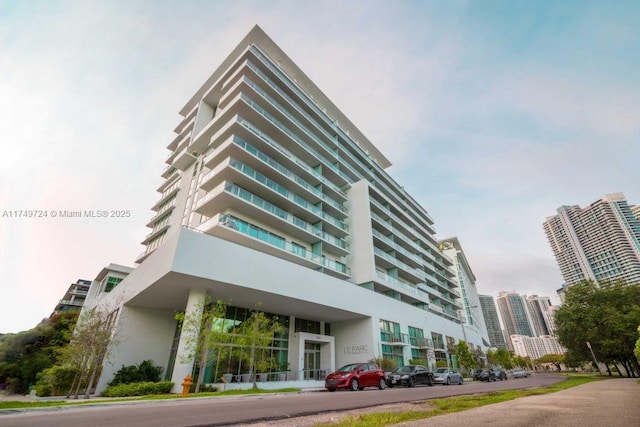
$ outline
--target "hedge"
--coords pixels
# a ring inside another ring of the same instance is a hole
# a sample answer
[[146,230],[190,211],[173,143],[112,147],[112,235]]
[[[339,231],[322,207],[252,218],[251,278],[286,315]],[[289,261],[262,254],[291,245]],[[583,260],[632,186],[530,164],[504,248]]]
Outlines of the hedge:
[[142,382],[127,384],[120,384],[107,387],[101,394],[101,396],[108,397],[114,397],[137,396],[169,393],[174,383],[169,381],[163,381],[161,382]]

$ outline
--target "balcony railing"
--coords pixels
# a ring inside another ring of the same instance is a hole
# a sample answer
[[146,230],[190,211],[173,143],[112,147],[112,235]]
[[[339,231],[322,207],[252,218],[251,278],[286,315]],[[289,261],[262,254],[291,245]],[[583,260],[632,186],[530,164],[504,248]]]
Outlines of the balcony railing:
[[230,166],[231,166],[254,180],[268,187],[299,206],[323,219],[347,233],[349,228],[345,223],[330,215],[301,197],[291,192],[287,189],[269,178],[258,172],[249,166],[239,161],[232,159]]
[[[240,147],[252,155],[268,165],[283,175],[320,198],[326,203],[343,212],[347,213],[347,208],[342,205],[328,196],[320,190],[309,183],[304,179],[295,174],[272,158],[240,138],[234,135],[233,139],[233,143]],[[336,187],[334,190],[339,190],[342,195],[344,193]]]
[[254,225],[230,215],[221,215],[218,221],[218,223],[241,233],[298,256],[311,261],[319,265],[349,276],[352,274],[350,268],[343,264],[314,253],[299,245],[296,245],[281,238],[275,237],[270,233],[265,230],[261,233],[260,228]]

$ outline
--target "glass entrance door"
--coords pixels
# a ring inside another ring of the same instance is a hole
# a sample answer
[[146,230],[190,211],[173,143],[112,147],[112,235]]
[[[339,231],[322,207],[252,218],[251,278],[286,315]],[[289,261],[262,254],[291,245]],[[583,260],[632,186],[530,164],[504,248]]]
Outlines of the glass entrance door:
[[304,378],[308,380],[320,380],[320,343],[305,343],[304,364]]

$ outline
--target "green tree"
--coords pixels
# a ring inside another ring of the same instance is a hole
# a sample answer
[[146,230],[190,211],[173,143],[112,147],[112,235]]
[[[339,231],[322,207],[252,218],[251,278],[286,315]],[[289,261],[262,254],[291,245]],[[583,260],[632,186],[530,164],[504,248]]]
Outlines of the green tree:
[[627,284],[622,281],[604,283],[599,286],[588,280],[568,287],[565,296],[565,302],[555,314],[557,333],[560,343],[569,351],[571,360],[593,361],[587,343],[589,343],[599,361],[606,364],[610,376],[609,364],[621,365],[630,377],[640,372],[640,365],[633,351],[637,337],[637,328],[640,323],[640,284]]
[[277,320],[258,310],[262,303],[258,302],[248,319],[243,322],[233,332],[237,334],[236,343],[243,349],[248,349],[249,351],[241,351],[241,358],[248,363],[249,374],[253,381],[253,388],[257,389],[256,377],[255,373],[259,371],[265,372],[271,369],[275,363],[271,355],[271,351],[269,347],[272,343],[276,334],[281,331],[281,325]]
[[78,311],[70,311],[51,316],[32,329],[14,334],[7,334],[0,336],[0,384],[8,384],[10,391],[17,393],[28,393],[30,386],[35,384],[41,372],[53,366],[58,362],[60,349],[68,343],[78,316]]
[[514,365],[513,363],[511,354],[505,349],[500,348],[496,350],[493,356],[491,363],[493,365],[497,365],[501,366],[506,369],[512,369]]
[[114,330],[114,326],[118,310],[105,305],[88,309],[84,308],[79,318],[70,343],[60,351],[62,364],[72,368],[77,372],[66,397],[73,395],[77,399],[82,388],[84,388],[84,398],[88,399],[104,362],[109,360],[110,352],[117,347],[119,340]]
[[459,341],[457,345],[456,353],[458,360],[458,362],[462,368],[466,371],[468,371],[476,367],[477,363],[466,342],[464,341]]
[[218,299],[214,305],[208,295],[201,306],[196,308],[193,312],[202,314],[187,316],[183,313],[177,313],[175,317],[181,324],[182,329],[188,331],[187,350],[186,356],[183,356],[184,361],[196,360],[196,367],[198,371],[198,376],[195,385],[195,393],[200,392],[200,387],[204,380],[204,375],[207,367],[214,363],[216,367],[214,378],[218,376],[217,370],[221,361],[230,350],[229,343],[231,338],[225,328],[225,320],[228,303]]

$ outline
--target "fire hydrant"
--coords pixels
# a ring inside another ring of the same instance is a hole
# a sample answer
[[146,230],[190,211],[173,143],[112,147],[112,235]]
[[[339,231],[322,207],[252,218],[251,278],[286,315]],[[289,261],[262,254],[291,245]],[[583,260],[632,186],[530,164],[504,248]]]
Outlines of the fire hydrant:
[[189,395],[190,387],[192,384],[192,377],[189,375],[188,375],[184,378],[184,382],[181,384],[183,387],[183,388],[181,396],[184,397],[188,396]]

